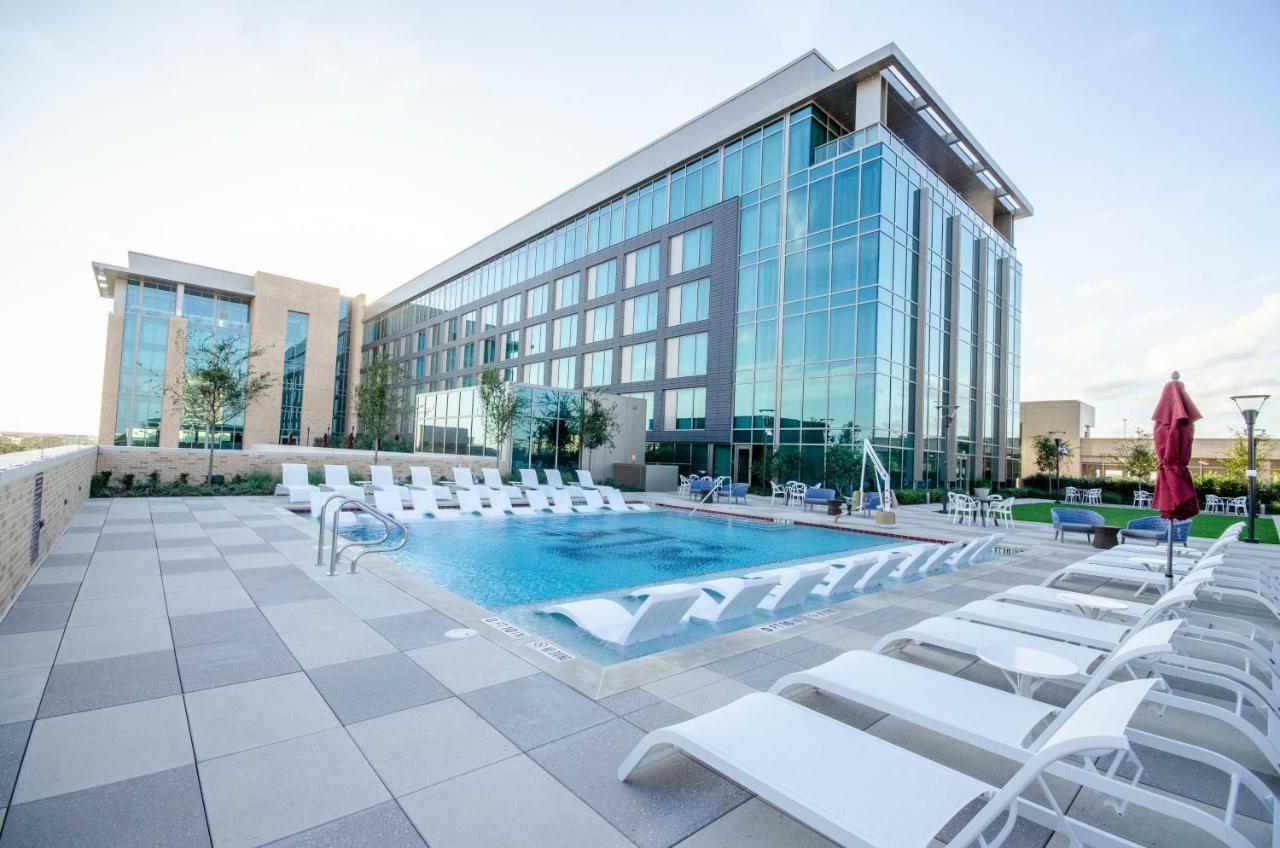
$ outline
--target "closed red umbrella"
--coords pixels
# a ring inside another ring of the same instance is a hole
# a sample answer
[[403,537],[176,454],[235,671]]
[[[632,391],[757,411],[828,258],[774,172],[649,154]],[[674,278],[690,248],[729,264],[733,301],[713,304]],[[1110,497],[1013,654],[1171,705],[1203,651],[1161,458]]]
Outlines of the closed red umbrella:
[[1157,473],[1153,505],[1168,522],[1168,552],[1166,568],[1166,590],[1172,586],[1172,521],[1191,518],[1199,512],[1197,495],[1188,467],[1191,456],[1194,436],[1194,422],[1202,417],[1175,371],[1170,381],[1165,385],[1152,417],[1154,424],[1154,444],[1160,463]]

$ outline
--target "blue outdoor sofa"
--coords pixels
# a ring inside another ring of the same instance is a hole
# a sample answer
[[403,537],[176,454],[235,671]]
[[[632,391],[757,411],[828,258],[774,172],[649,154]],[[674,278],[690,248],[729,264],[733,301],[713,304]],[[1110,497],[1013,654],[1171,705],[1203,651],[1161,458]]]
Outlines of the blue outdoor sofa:
[[[1129,521],[1119,534],[1123,541],[1135,540],[1148,541],[1158,545],[1167,541],[1169,528],[1167,520],[1157,516],[1147,516]],[[1184,545],[1188,539],[1191,526],[1191,519],[1173,521],[1173,542]]]
[[1090,510],[1067,508],[1052,508],[1051,513],[1052,524],[1055,534],[1055,540],[1065,540],[1066,533],[1077,533],[1086,535],[1091,544],[1093,536],[1093,528],[1106,525],[1106,520],[1098,513]]

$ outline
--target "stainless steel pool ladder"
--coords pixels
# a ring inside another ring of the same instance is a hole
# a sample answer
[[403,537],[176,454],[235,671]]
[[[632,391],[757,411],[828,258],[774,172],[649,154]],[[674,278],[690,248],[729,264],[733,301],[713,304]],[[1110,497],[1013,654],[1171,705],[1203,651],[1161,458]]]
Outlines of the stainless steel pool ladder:
[[[366,554],[389,552],[403,547],[407,541],[408,529],[404,524],[386,513],[371,506],[361,499],[335,494],[324,501],[320,514],[316,566],[322,565],[325,546],[324,540],[326,515],[330,513],[330,504],[336,500],[340,501],[333,510],[331,533],[329,565],[329,576],[336,576],[338,562],[343,551],[352,547],[364,548],[350,562],[350,573],[355,574],[357,561]],[[381,521],[384,529],[382,537],[376,540],[357,540],[338,545],[339,516],[347,503]],[[390,538],[392,525],[401,529],[401,535],[397,541],[384,547]]]

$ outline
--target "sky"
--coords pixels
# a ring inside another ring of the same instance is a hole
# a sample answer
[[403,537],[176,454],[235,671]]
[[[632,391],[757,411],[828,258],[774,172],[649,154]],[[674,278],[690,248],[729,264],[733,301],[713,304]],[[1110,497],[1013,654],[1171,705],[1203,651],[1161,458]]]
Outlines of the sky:
[[[125,264],[129,249],[242,272],[269,271],[379,296],[809,50],[840,66],[895,41],[1035,206],[1035,216],[1017,223],[1016,244],[1024,269],[1023,400],[1078,398],[1096,406],[1098,436],[1145,428],[1162,382],[1177,368],[1204,414],[1199,435],[1226,435],[1239,424],[1231,394],[1280,392],[1280,264],[1276,249],[1280,188],[1280,3],[1123,3],[644,3],[574,3],[117,3],[0,2],[0,429],[95,433],[97,425],[108,302],[97,297],[90,261]],[[1259,421],[1280,420],[1280,396]]]

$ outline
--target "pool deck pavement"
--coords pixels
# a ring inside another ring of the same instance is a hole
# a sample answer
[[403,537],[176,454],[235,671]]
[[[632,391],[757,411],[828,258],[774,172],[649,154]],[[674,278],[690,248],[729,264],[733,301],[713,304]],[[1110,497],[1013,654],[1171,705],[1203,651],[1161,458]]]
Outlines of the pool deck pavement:
[[[710,710],[850,649],[868,647],[884,634],[1015,584],[1032,582],[1089,552],[1079,540],[1056,544],[1047,525],[1018,524],[1006,540],[1022,552],[1000,562],[832,605],[843,614],[813,621],[744,650],[596,699],[561,681],[494,632],[453,640],[444,634],[463,625],[422,598],[437,597],[395,578],[393,564],[331,578],[314,565],[315,543],[275,498],[93,499],[82,509],[0,625],[0,847],[45,845],[284,846],[609,846],[830,845],[825,840],[707,769],[678,754],[648,766],[628,785],[617,782],[614,769],[646,731]],[[813,693],[797,698],[810,707],[988,780],[1001,781],[1012,765],[859,706]],[[1100,820],[1145,844],[1195,844],[1164,823],[1136,814],[1117,820],[1092,793],[1062,790],[1073,815]],[[1150,758],[1144,782],[1200,804],[1220,804],[1226,786],[1185,766]],[[930,508],[901,509],[898,531],[931,538],[968,539],[982,530],[951,526]],[[902,657],[999,686],[995,670],[944,652],[915,648]],[[1066,842],[1023,822],[1009,846],[1057,846]],[[755,497],[746,512],[828,523],[824,514],[769,506]],[[1272,546],[1258,546],[1257,555],[1280,562]],[[704,508],[743,513],[743,506]],[[840,520],[867,529],[864,518]]]

